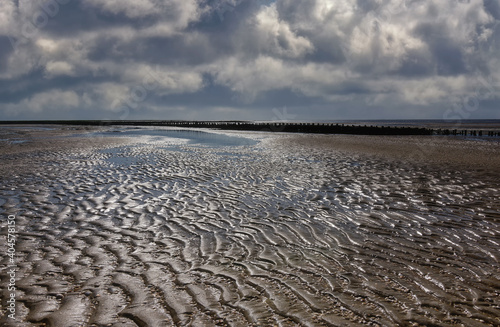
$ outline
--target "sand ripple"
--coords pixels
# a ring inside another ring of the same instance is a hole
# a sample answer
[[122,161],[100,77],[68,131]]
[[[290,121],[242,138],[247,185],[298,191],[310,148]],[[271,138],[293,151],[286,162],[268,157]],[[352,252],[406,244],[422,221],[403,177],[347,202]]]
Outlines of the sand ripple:
[[[18,319],[25,326],[133,326],[424,326],[498,326],[500,322],[500,214],[498,196],[500,189],[498,179],[480,179],[472,172],[431,169],[422,165],[410,165],[386,160],[304,148],[282,149],[265,142],[254,146],[215,148],[180,145],[170,148],[154,141],[100,150],[75,150],[46,162],[36,157],[28,158],[40,170],[35,174],[4,179],[0,184],[2,215],[17,214],[19,227],[18,258]],[[3,299],[7,298],[6,275],[3,268],[0,289]],[[5,315],[0,322],[8,324]]]

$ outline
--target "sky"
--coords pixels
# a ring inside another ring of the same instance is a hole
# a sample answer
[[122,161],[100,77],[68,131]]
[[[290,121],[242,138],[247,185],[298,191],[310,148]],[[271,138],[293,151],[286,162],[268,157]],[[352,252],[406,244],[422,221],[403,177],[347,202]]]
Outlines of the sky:
[[449,122],[467,119],[500,118],[500,0],[228,0],[0,0],[0,120],[89,119],[284,120],[416,119],[441,119]]

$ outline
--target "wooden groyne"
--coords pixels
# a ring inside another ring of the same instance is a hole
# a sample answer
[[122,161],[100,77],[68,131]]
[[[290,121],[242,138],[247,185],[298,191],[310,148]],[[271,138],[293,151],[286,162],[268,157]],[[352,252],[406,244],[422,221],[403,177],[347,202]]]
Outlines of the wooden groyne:
[[433,131],[435,135],[460,136],[477,136],[482,137],[480,136],[496,137],[500,136],[500,132],[498,131],[486,130],[468,130],[448,129],[438,129]]
[[300,133],[337,134],[380,135],[437,135],[460,136],[477,136],[500,137],[500,131],[485,130],[453,129],[436,129],[420,127],[396,126],[360,125],[353,125],[334,123],[290,122],[263,122],[241,121],[191,121],[169,120],[61,120],[39,120],[37,121],[0,121],[0,125],[68,125],[91,126],[162,126],[192,128],[210,128],[224,130],[258,131]]

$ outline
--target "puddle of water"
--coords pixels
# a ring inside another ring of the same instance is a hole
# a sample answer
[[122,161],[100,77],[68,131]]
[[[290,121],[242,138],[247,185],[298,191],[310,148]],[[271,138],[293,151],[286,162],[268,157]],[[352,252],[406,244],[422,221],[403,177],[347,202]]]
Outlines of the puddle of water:
[[25,130],[35,130],[46,131],[55,130],[55,128],[46,127],[34,126],[0,126],[1,129],[6,129]]
[[144,128],[139,129],[136,128],[132,129],[122,129],[97,133],[101,136],[106,136],[141,137],[147,137],[149,141],[157,142],[176,143],[180,141],[187,145],[195,146],[212,147],[239,146],[248,146],[257,144],[259,142],[248,138],[232,136],[221,134],[195,130],[186,130],[148,129]]

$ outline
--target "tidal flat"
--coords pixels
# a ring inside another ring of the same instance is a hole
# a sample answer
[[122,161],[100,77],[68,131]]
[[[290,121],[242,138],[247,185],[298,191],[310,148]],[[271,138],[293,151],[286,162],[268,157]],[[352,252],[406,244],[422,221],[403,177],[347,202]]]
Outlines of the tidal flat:
[[444,137],[408,136],[402,137],[327,135],[219,131],[198,129],[119,127],[84,128],[54,127],[1,129],[0,141],[0,211],[2,218],[1,238],[7,237],[7,216],[16,216],[15,269],[15,320],[8,317],[7,307],[10,258],[4,255],[0,263],[1,325],[6,326],[368,326],[499,326],[500,320],[500,147],[498,141]]

